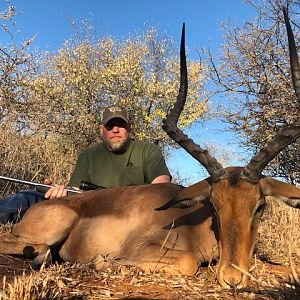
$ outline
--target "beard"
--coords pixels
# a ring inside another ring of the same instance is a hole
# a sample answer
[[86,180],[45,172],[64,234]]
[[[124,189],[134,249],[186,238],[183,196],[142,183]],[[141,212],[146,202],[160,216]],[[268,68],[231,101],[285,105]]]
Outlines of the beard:
[[107,141],[105,141],[107,146],[109,149],[111,151],[115,153],[122,153],[126,151],[128,147],[130,139],[125,137],[117,140],[111,139]]

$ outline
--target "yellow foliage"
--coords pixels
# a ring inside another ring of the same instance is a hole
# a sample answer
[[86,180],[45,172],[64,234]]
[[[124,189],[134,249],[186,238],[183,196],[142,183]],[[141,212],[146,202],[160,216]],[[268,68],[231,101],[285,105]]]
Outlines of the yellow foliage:
[[[167,142],[167,138],[161,127],[162,120],[176,99],[179,87],[179,67],[178,54],[174,55],[173,41],[168,38],[161,36],[152,28],[142,35],[122,41],[118,41],[111,37],[102,38],[96,43],[85,41],[77,43],[71,40],[65,43],[63,47],[57,54],[49,53],[40,61],[41,71],[32,82],[35,102],[31,110],[36,116],[39,111],[39,118],[33,119],[34,127],[41,131],[50,131],[74,137],[81,147],[96,140],[95,134],[100,112],[107,105],[118,103],[127,107],[133,122],[135,136],[141,139],[151,141]],[[202,94],[204,71],[198,62],[189,62],[189,91],[186,107],[180,119],[180,126],[185,127],[191,125],[207,111],[206,98],[204,92]]]

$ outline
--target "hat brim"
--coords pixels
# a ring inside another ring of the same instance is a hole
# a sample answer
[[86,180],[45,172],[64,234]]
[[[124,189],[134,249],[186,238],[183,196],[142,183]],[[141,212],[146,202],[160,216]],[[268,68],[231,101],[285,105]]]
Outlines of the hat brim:
[[102,120],[102,124],[105,125],[111,120],[117,118],[124,120],[127,123],[129,123],[129,120],[128,119],[124,117],[124,115],[116,113],[114,115],[109,117]]

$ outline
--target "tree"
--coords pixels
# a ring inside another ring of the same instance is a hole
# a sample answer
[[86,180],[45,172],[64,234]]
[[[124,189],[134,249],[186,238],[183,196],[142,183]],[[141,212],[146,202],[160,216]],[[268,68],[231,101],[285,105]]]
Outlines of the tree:
[[[226,102],[229,109],[223,111],[226,120],[230,125],[230,129],[240,134],[242,145],[252,152],[257,152],[283,125],[291,123],[294,119],[299,117],[299,103],[295,96],[291,81],[286,31],[283,19],[282,6],[287,7],[293,24],[293,29],[298,46],[300,38],[299,25],[299,1],[287,0],[266,0],[257,7],[254,1],[247,1],[258,9],[258,17],[252,22],[247,22],[241,27],[225,23],[224,28],[226,32],[223,54],[218,67],[214,66],[214,80],[220,91],[225,94],[230,103]],[[270,164],[267,171],[270,175],[283,177],[292,183],[300,182],[300,158],[299,154],[300,143],[299,141],[281,152]]]
[[[71,139],[81,148],[95,141],[100,114],[104,106],[118,103],[127,107],[134,126],[134,134],[137,138],[158,143],[162,146],[171,143],[161,128],[161,122],[176,99],[179,86],[179,67],[178,50],[174,48],[174,42],[166,36],[158,33],[156,29],[152,28],[137,36],[129,36],[126,40],[120,41],[112,37],[102,37],[95,41],[84,37],[79,40],[74,37],[67,41],[57,54],[47,52],[40,62],[40,70],[32,84],[33,96],[35,100],[28,112],[31,116],[32,124],[32,130],[49,134],[58,134]],[[202,91],[205,80],[205,66],[197,62],[189,62],[189,79],[190,83],[188,105],[180,122],[181,127],[189,126],[204,115],[208,108],[207,103],[208,96]]]
[[[7,9],[1,12],[0,13],[0,24],[1,28],[6,34],[6,38],[3,38],[0,44],[0,122],[1,126],[9,126],[8,123],[18,129],[23,129],[26,124],[26,107],[30,98],[29,81],[30,83],[35,70],[35,66],[29,48],[34,39],[32,38],[26,40],[19,45],[15,40],[12,28],[15,26],[14,18],[15,18],[15,8],[7,3]],[[3,40],[8,40],[8,42],[4,44]]]

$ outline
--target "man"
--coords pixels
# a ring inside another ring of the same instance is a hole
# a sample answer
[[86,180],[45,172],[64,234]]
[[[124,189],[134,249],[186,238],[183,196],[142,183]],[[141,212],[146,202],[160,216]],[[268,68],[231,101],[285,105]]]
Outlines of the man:
[[[75,169],[70,179],[69,185],[75,187],[79,187],[82,180],[107,188],[118,186],[123,186],[153,183],[165,183],[170,182],[171,177],[160,149],[157,145],[131,139],[132,128],[125,108],[120,106],[106,107],[102,114],[99,128],[102,139],[100,143],[93,145],[82,152],[78,158]],[[4,223],[10,221],[16,221],[18,214],[22,216],[27,209],[32,205],[40,201],[47,199],[65,196],[67,195],[66,187],[59,185],[55,185],[44,194],[34,191],[22,191],[0,201],[0,223]],[[52,184],[50,180],[45,180],[45,183]]]

